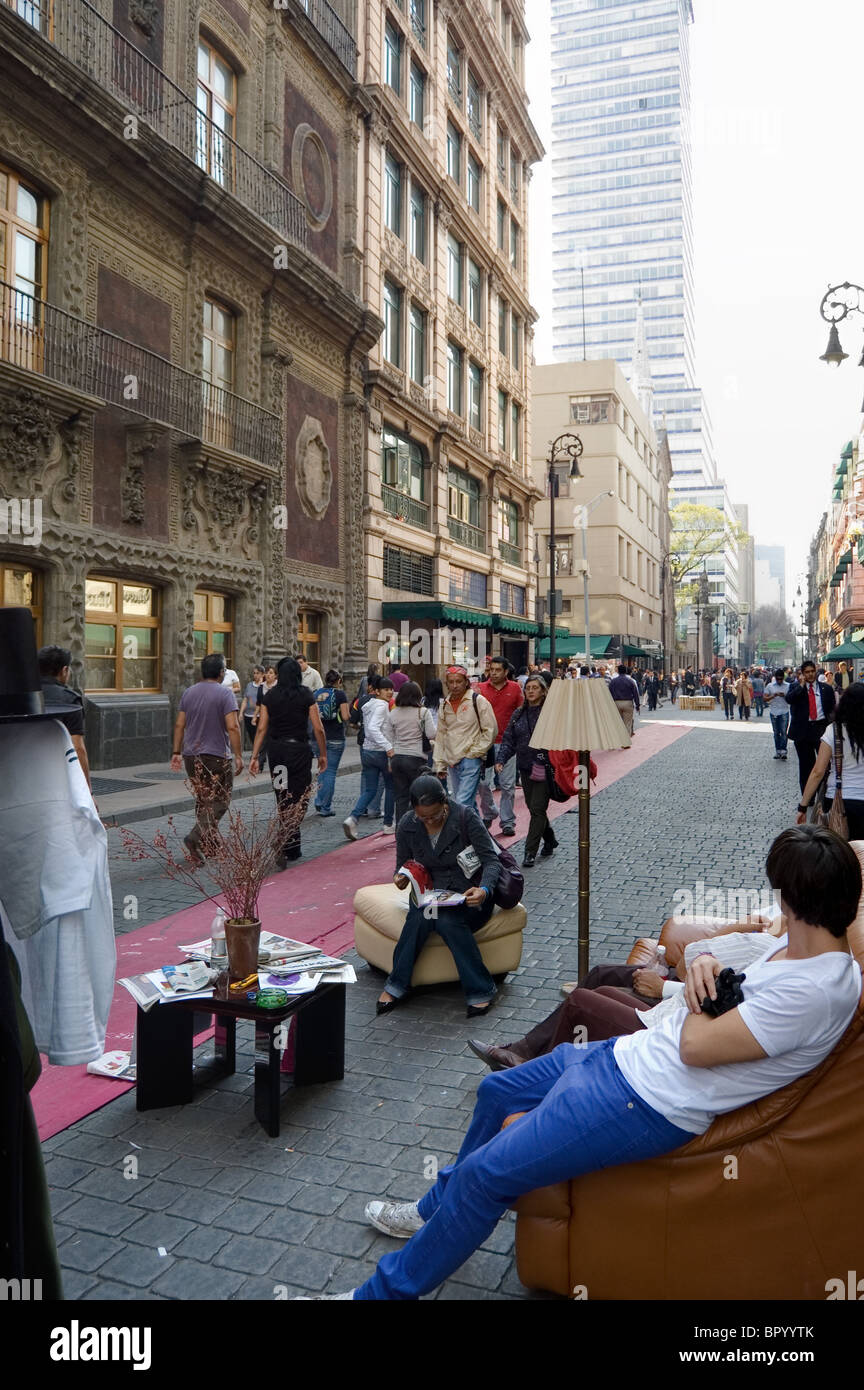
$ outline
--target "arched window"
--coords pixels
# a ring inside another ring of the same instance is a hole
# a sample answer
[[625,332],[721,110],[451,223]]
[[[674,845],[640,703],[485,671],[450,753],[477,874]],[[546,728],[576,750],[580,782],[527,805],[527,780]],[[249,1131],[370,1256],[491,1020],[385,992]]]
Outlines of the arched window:
[[48,221],[48,201],[37,188],[11,168],[0,165],[0,357],[33,371],[42,370],[42,305],[45,295],[47,272]]

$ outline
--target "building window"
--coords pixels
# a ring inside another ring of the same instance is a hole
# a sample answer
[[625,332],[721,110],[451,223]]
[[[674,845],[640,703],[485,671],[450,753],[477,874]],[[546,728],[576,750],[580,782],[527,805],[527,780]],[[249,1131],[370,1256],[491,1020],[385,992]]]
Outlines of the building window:
[[[555,490],[555,497],[569,497],[571,494],[571,480],[569,474],[569,464],[556,465],[553,470],[553,474]],[[549,485],[547,482],[546,496],[550,496]]]
[[397,235],[401,236],[401,199],[402,169],[398,162],[388,153],[385,158],[384,181],[384,199],[385,225]]
[[224,656],[227,668],[233,666],[233,637],[232,604],[230,598],[222,594],[205,590],[195,592],[193,634],[195,659],[197,663],[210,653],[218,653]]
[[390,280],[385,278],[383,299],[384,317],[383,351],[385,359],[397,367],[401,367],[401,336],[402,290]]
[[157,591],[146,585],[93,576],[86,579],[85,587],[85,689],[95,691],[155,691],[159,689],[160,628]]
[[448,513],[451,518],[466,522],[476,528],[480,528],[480,486],[479,481],[463,470],[451,467],[448,474]]
[[519,206],[521,187],[521,160],[518,152],[511,145],[510,158],[510,192],[512,200],[515,206]]
[[0,607],[25,607],[29,609],[33,618],[37,647],[42,644],[42,613],[43,609],[42,588],[42,576],[39,571],[14,562],[0,563]]
[[43,328],[41,304],[44,299],[47,272],[48,202],[36,189],[10,169],[0,166],[0,281],[10,288],[0,288],[0,358],[33,371],[41,371],[43,364]]
[[516,462],[520,462],[522,457],[521,438],[521,406],[514,400],[511,404],[511,433],[510,446],[512,459]]
[[475,139],[479,141],[482,139],[482,99],[480,85],[477,78],[469,67],[467,77],[467,113],[469,128]]
[[507,218],[506,206],[500,198],[497,201],[496,230],[496,240],[497,247],[502,253],[505,249],[506,229],[506,216]]
[[382,479],[384,484],[405,495],[419,501],[424,501],[425,475],[422,450],[406,436],[385,427],[382,434]]
[[413,61],[410,70],[410,92],[409,96],[410,106],[410,120],[422,130],[424,126],[425,112],[426,73]]
[[32,27],[46,36],[50,36],[51,30],[52,5],[50,0],[6,0],[13,10]]
[[460,242],[450,234],[448,238],[447,263],[447,281],[449,298],[459,305],[463,304],[463,248]]
[[468,264],[468,310],[471,320],[477,325],[483,327],[483,274],[481,268],[469,257]]
[[483,427],[483,370],[477,363],[470,361],[468,367],[468,423],[474,429],[480,431]]
[[485,608],[487,604],[487,575],[451,565],[449,573],[449,601],[466,604],[473,607]]
[[426,377],[426,350],[427,316],[426,312],[416,304],[412,303],[410,311],[409,326],[409,376],[415,383],[423,385]]
[[498,415],[497,427],[498,431],[498,447],[504,453],[507,449],[507,432],[509,409],[508,395],[499,388],[497,397]]
[[519,370],[521,359],[521,321],[514,313],[511,318],[511,360],[513,368]]
[[572,570],[572,536],[556,536],[554,568],[556,575],[569,575]]
[[498,349],[500,353],[506,357],[508,346],[508,330],[507,332],[509,307],[507,301],[499,296],[498,305]]
[[526,611],[526,591],[524,586],[515,585],[505,581],[500,582],[500,612],[525,617]]
[[222,55],[204,39],[199,38],[196,101],[199,114],[197,124],[196,161],[219,185],[233,188],[233,141],[237,109],[236,86],[236,74]]
[[206,440],[229,448],[233,447],[232,411],[226,393],[233,392],[235,383],[236,319],[233,313],[217,301],[205,298],[203,314],[202,367],[204,402],[204,427]]
[[459,416],[463,414],[462,395],[462,369],[463,353],[461,347],[448,339],[447,350],[447,404],[450,411]]
[[298,612],[298,621],[296,650],[298,655],[302,655],[313,668],[320,670],[323,664],[322,653],[322,614],[313,610],[301,609]]
[[622,536],[618,536],[618,569],[619,577],[626,578],[626,561],[625,542]]
[[384,544],[383,582],[386,587],[420,595],[431,596],[434,592],[434,561],[432,557]]
[[410,0],[410,15],[412,27],[415,36],[422,46],[426,48],[426,0]]
[[626,502],[627,492],[627,477],[626,470],[623,464],[619,463],[618,470],[618,493],[622,501]]
[[426,231],[427,209],[426,195],[423,189],[412,181],[410,195],[410,212],[409,245],[411,253],[421,263],[426,264]]
[[389,20],[385,23],[384,42],[384,81],[397,95],[401,95],[401,75],[402,35],[396,26]]
[[448,35],[447,54],[447,85],[449,95],[454,104],[461,109],[462,105],[462,54],[454,38]]
[[516,502],[509,500],[499,500],[499,539],[505,543],[515,547],[519,546],[520,542],[519,531],[519,508]]
[[467,159],[467,199],[469,204],[475,212],[480,213],[481,189],[481,165],[470,152]]
[[510,262],[514,269],[518,270],[519,266],[520,250],[520,227],[511,216],[510,223]]
[[456,183],[461,185],[461,152],[462,138],[461,134],[451,121],[447,121],[446,147],[447,173]]
[[499,123],[497,127],[496,146],[496,161],[498,178],[502,183],[506,183],[507,169],[507,136],[506,132]]

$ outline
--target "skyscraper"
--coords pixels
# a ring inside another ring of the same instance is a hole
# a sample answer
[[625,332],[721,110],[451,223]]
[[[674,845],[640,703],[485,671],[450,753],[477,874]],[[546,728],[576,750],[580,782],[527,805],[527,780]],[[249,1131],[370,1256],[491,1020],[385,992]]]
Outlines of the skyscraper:
[[655,418],[666,418],[676,486],[710,486],[717,483],[710,422],[696,377],[693,246],[693,197],[690,127],[690,25],[693,20],[692,0],[552,0],[553,349],[558,360],[614,358],[633,374],[636,370],[637,306],[641,299],[654,394]]

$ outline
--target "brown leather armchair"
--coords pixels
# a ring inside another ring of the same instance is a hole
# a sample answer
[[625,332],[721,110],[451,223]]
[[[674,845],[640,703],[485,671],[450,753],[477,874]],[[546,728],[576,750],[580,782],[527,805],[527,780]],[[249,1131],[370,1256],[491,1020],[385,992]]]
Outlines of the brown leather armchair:
[[[517,1205],[516,1251],[519,1279],[528,1287],[597,1300],[823,1300],[827,1281],[857,1270],[864,1277],[864,1201],[860,1195],[864,1163],[864,996],[848,1029],[824,1063],[794,1083],[736,1111],[719,1117],[705,1134],[663,1158],[614,1167],[527,1194]],[[660,936],[674,967],[687,941],[713,934],[718,928],[679,926],[669,919]],[[848,938],[855,957],[864,970],[864,898]],[[648,943],[639,942],[630,963],[643,963]],[[853,844],[864,866],[864,841]]]

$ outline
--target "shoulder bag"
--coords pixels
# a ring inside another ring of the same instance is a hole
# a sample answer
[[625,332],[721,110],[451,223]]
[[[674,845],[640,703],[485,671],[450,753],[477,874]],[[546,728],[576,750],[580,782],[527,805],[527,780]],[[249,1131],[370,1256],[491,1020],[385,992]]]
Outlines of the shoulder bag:
[[421,708],[418,713],[418,718],[421,734],[422,751],[427,754],[432,750],[432,743],[426,731],[426,710]]
[[[512,909],[520,902],[524,892],[524,878],[513,855],[507,850],[500,847],[494,839],[489,836],[498,856],[500,867],[499,877],[493,892],[493,903],[504,910]],[[465,806],[459,807],[461,837],[465,840]],[[477,882],[475,886],[479,886],[482,873],[482,869],[475,875]]]

